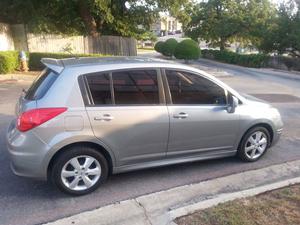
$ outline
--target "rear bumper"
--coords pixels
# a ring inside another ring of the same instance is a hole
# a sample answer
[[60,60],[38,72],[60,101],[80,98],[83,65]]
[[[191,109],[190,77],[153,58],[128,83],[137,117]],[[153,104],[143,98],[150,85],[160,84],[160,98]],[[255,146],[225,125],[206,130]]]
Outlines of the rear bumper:
[[23,133],[18,131],[15,127],[15,122],[13,121],[9,127],[8,132],[7,130],[6,140],[8,152],[11,160],[11,168],[14,173],[19,176],[31,177],[44,180],[47,179],[47,171],[43,165],[43,161],[46,156],[46,153],[49,149],[47,145],[37,137],[34,133],[30,131]]

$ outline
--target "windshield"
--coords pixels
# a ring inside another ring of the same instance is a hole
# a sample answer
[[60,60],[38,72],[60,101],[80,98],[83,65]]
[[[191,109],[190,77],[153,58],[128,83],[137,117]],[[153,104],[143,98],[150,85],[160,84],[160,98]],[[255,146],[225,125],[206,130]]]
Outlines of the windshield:
[[26,93],[25,98],[25,99],[30,100],[36,100],[41,98],[45,95],[48,90],[52,85],[58,76],[58,74],[48,68],[47,68],[42,71],[42,72],[35,80],[31,86]]

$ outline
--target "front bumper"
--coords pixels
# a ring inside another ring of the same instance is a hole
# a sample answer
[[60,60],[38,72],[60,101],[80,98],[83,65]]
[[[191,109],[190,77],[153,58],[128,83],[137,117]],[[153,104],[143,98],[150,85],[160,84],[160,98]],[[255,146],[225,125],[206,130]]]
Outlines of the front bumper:
[[8,129],[6,137],[7,147],[8,151],[11,161],[11,168],[14,173],[19,176],[32,177],[32,178],[43,179],[43,180],[47,179],[47,171],[43,164],[44,158],[46,157],[46,153],[49,149],[47,145],[36,136],[32,131],[24,132],[25,133],[18,131],[15,127],[15,121],[12,121]]
[[272,146],[276,145],[278,142],[280,138],[283,131],[283,129],[281,128],[279,129],[278,129],[274,132],[273,139],[271,145]]

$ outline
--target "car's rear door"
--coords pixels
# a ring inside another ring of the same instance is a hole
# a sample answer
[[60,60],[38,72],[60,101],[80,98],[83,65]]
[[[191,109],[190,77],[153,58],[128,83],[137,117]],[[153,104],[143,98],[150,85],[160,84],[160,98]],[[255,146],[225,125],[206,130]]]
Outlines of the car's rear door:
[[167,144],[169,128],[169,117],[166,105],[164,99],[160,70],[149,68],[141,69],[121,70],[103,73],[98,73],[86,75],[85,78],[92,103],[86,107],[95,136],[97,137],[114,152],[118,166],[133,164],[161,159],[166,156]]

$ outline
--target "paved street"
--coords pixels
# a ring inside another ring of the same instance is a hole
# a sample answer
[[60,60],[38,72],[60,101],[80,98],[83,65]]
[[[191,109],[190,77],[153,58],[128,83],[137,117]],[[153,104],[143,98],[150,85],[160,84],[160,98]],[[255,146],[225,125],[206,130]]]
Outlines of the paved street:
[[252,94],[269,102],[279,108],[285,124],[283,136],[278,145],[273,148],[259,161],[255,163],[243,163],[235,158],[231,158],[171,166],[134,172],[112,176],[106,184],[90,195],[79,197],[70,197],[59,192],[52,186],[44,182],[20,178],[13,175],[9,168],[9,161],[4,141],[5,131],[13,115],[15,101],[23,88],[28,86],[30,82],[0,82],[0,179],[0,225],[17,224],[28,225],[41,223],[54,220],[63,217],[141,195],[167,189],[178,186],[198,182],[239,172],[294,160],[300,159],[300,75],[289,75],[288,73],[262,69],[252,69],[217,63],[206,60],[199,60],[199,66],[203,68],[210,67],[232,75],[220,78],[232,87],[241,92]]

